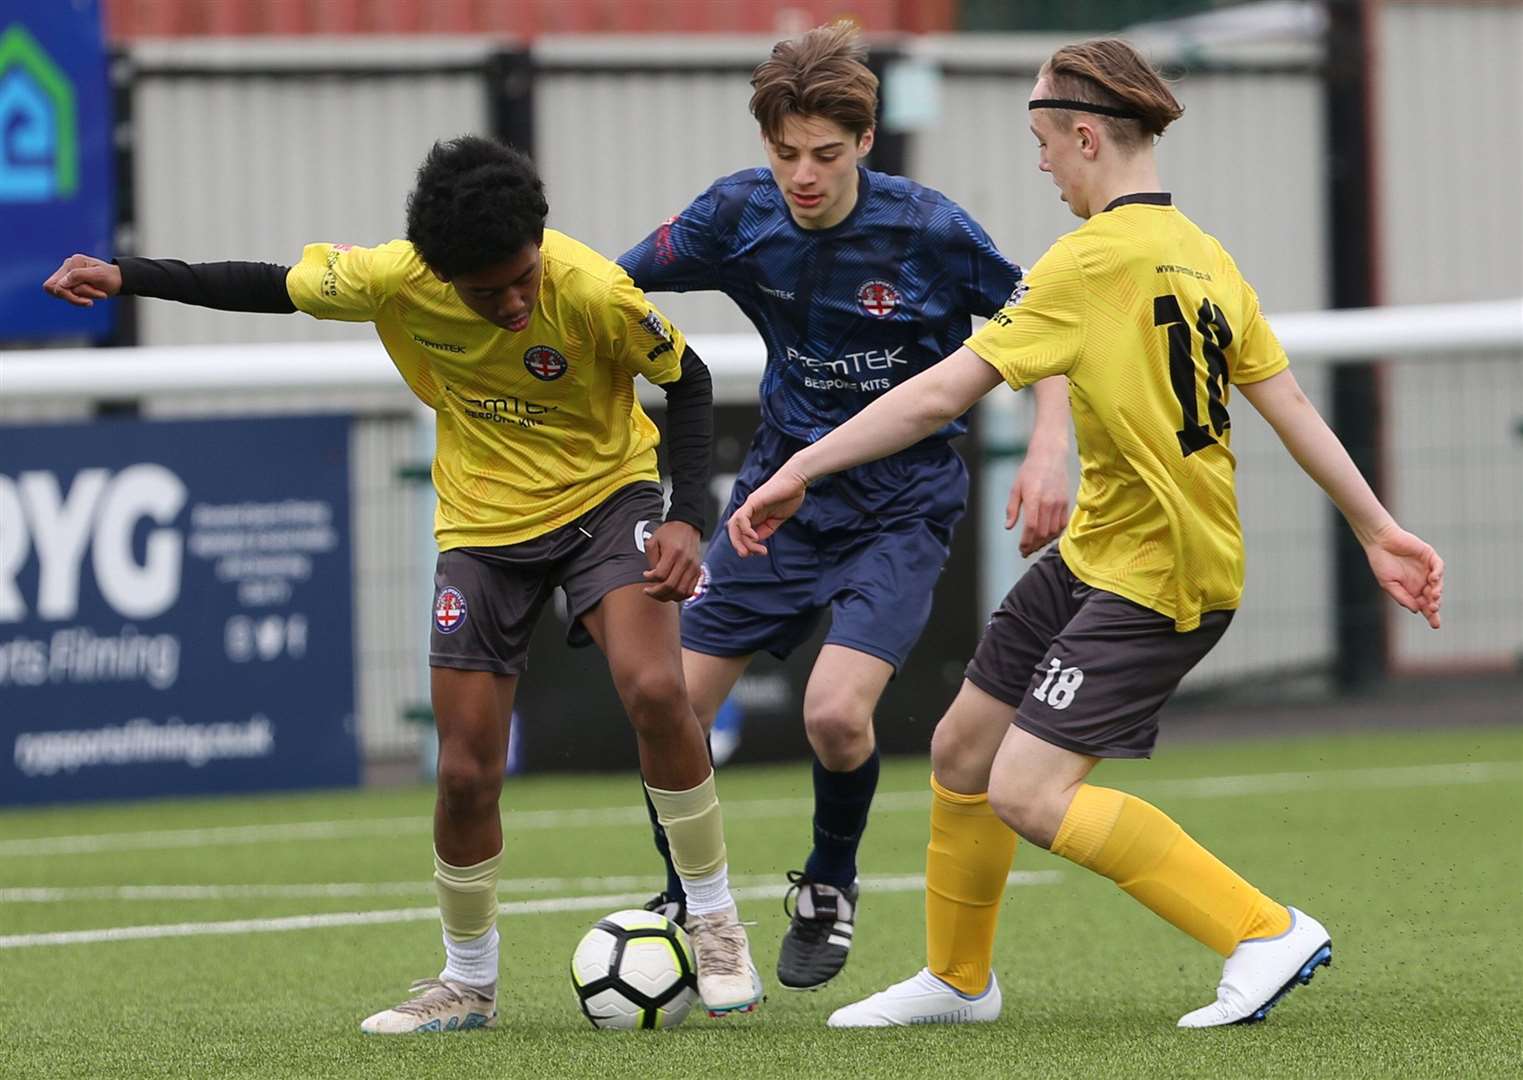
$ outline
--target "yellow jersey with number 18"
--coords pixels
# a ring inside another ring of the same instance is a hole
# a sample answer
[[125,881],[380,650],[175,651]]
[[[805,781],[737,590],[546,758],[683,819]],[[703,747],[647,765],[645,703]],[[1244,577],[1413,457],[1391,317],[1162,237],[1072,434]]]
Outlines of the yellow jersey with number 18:
[[639,404],[633,380],[639,374],[660,385],[679,378],[684,341],[679,331],[650,303],[617,264],[558,231],[546,230],[542,247],[543,275],[540,294],[526,329],[513,333],[482,320],[459,300],[452,286],[437,279],[406,240],[369,248],[324,243],[308,245],[286,281],[292,303],[317,318],[373,322],[389,355],[416,396],[436,412],[436,451],[431,475],[439,498],[434,531],[441,551],[464,546],[502,546],[526,541],[572,521],[630,482],[659,479],[654,449],[660,434]]
[[1257,297],[1223,247],[1176,209],[1166,193],[1125,196],[1055,243],[1027,274],[1013,301],[966,342],[1016,388],[1055,374],[1066,374],[1082,472],[1075,511],[1059,546],[1071,572],[1091,586],[1117,594],[1174,619],[1180,632],[1196,628],[1204,612],[1238,607],[1243,587],[1244,553],[1234,486],[1235,459],[1230,448],[1229,385],[1259,382],[1287,368],[1288,360],[1259,308]]

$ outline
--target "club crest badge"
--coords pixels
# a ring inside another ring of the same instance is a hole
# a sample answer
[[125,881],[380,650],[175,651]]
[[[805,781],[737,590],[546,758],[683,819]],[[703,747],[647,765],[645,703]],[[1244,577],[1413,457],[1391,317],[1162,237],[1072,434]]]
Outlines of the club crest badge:
[[879,318],[884,318],[892,314],[900,302],[900,297],[896,288],[890,283],[880,280],[871,280],[862,284],[857,291],[857,302],[869,314]]
[[529,373],[541,381],[553,381],[564,375],[568,367],[568,363],[565,357],[555,349],[545,345],[536,345],[527,350],[524,355],[524,364]]
[[434,604],[434,627],[442,634],[452,634],[465,624],[467,617],[467,605],[463,593],[455,586],[447,586],[439,591]]
[[671,337],[663,320],[655,311],[650,311],[645,317],[641,319],[639,325],[653,337],[663,340],[670,341]]

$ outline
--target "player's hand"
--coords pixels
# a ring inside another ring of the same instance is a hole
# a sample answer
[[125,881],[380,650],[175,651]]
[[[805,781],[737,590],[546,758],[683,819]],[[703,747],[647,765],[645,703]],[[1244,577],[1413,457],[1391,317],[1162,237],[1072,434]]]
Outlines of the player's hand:
[[1028,452],[1011,488],[1007,505],[1004,526],[1006,530],[1012,530],[1024,512],[1025,523],[1020,535],[1019,548],[1022,555],[1028,557],[1062,533],[1069,516],[1069,487],[1066,454],[1037,449]]
[[727,525],[730,541],[741,557],[768,552],[763,543],[789,518],[797,512],[804,500],[808,479],[789,462],[750,495],[732,515]]
[[43,284],[43,290],[78,307],[92,307],[95,301],[118,295],[123,284],[119,266],[82,254],[75,254],[68,258]]
[[1424,617],[1433,629],[1440,628],[1440,612],[1444,567],[1443,561],[1430,545],[1393,523],[1375,534],[1363,547],[1373,572],[1382,589],[1404,608]]
[[683,521],[668,521],[647,537],[645,550],[651,566],[643,575],[650,584],[643,589],[646,594],[660,601],[681,602],[691,597],[699,579],[701,566],[699,529]]

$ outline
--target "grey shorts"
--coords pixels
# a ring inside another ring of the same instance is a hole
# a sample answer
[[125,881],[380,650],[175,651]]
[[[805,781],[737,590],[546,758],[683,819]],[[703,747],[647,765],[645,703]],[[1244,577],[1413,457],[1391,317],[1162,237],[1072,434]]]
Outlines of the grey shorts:
[[1046,742],[1079,753],[1101,757],[1150,757],[1158,732],[1157,715],[1183,678],[1215,645],[1231,622],[1234,611],[1207,612],[1197,630],[1176,632],[1174,620],[1115,594],[1093,588],[1072,575],[1055,545],[1021,578],[992,617],[965,672],[967,680],[1000,701],[1017,708],[1015,724]]
[[605,501],[572,522],[523,543],[497,547],[457,548],[441,552],[436,565],[429,662],[435,667],[517,674],[525,670],[530,639],[543,607],[557,587],[564,589],[571,621],[567,639],[575,647],[592,643],[579,619],[611,591],[630,584],[645,584],[644,573],[651,566],[644,551],[644,537],[662,524],[664,501],[661,485],[643,480],[619,489]]

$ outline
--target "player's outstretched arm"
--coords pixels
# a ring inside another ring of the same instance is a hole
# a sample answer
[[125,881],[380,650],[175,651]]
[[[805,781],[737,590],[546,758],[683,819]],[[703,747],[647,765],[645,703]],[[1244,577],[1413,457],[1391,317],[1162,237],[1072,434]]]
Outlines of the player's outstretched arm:
[[1424,616],[1432,628],[1439,628],[1444,563],[1431,546],[1399,526],[1377,498],[1339,440],[1301,390],[1288,369],[1260,382],[1239,385],[1241,392],[1272,427],[1303,470],[1322,487],[1344,515],[1364,549],[1379,584],[1399,605]]
[[1068,521],[1070,492],[1068,476],[1070,415],[1066,377],[1052,376],[1033,384],[1031,390],[1036,402],[1036,412],[1031,439],[1023,462],[1014,480],[1007,504],[1004,527],[1012,530],[1024,513],[1024,525],[1018,542],[1022,556],[1029,556],[1061,534]]
[[45,291],[76,306],[89,307],[96,301],[119,295],[144,296],[222,310],[288,314],[298,310],[286,287],[287,267],[257,262],[227,262],[188,264],[180,261],[125,257],[113,263],[77,253],[66,260],[42,285]]
[[965,347],[879,398],[847,422],[812,445],[796,453],[733,514],[728,524],[730,540],[740,555],[765,554],[764,541],[801,507],[808,483],[836,472],[887,456],[921,441],[958,417],[1003,380],[998,372],[969,348]]

